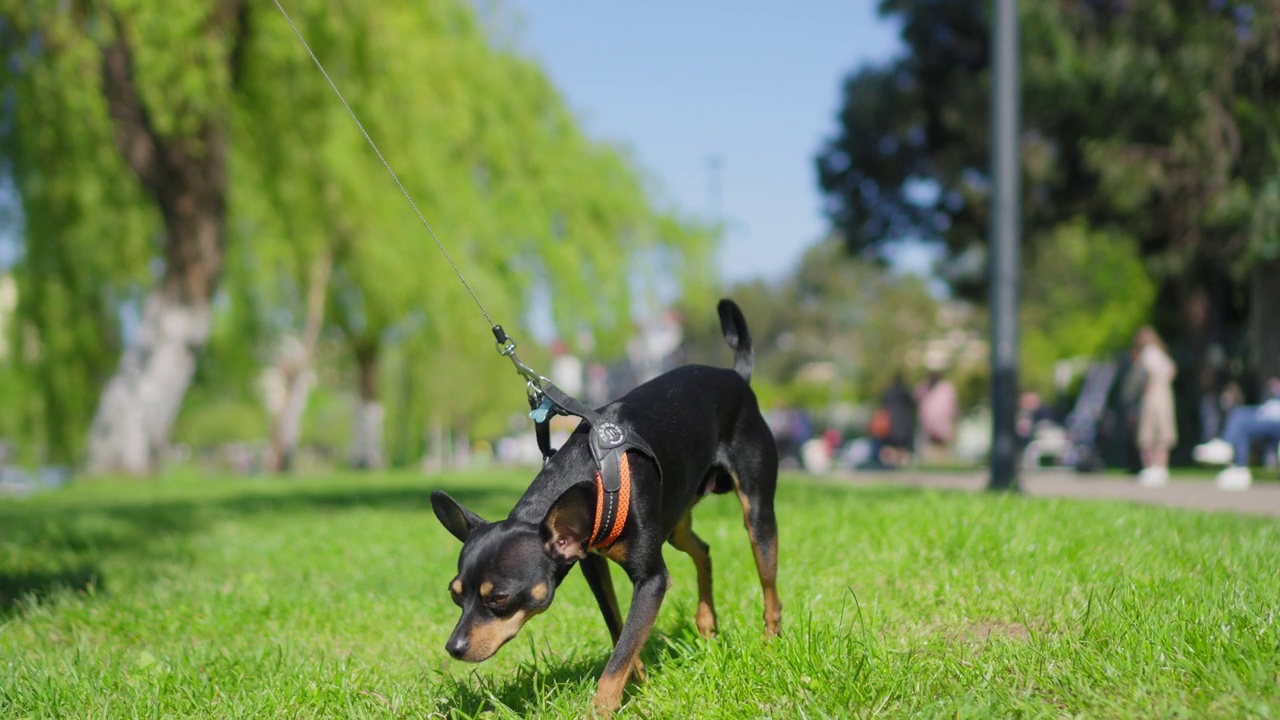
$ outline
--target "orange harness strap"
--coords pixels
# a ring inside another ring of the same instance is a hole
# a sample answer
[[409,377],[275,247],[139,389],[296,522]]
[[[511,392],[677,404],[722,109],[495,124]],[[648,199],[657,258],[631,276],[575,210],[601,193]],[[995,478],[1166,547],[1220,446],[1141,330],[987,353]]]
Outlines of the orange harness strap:
[[591,536],[593,540],[601,536],[602,530],[607,530],[607,534],[601,539],[590,544],[591,548],[604,548],[615,542],[625,525],[628,512],[631,489],[631,483],[628,456],[624,451],[619,459],[620,488],[617,493],[606,492],[600,471],[596,472],[597,501],[595,517]]

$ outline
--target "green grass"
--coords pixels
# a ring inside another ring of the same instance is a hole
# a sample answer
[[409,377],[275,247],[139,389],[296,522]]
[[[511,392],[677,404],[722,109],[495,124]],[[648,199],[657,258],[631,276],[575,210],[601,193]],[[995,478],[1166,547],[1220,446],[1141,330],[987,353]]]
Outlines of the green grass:
[[[880,488],[858,489],[788,475],[779,493],[783,635],[769,645],[762,641],[760,592],[735,499],[711,497],[697,511],[695,528],[713,547],[721,636],[699,641],[692,622],[696,594],[691,561],[669,548],[674,583],[645,652],[649,682],[629,688],[621,716],[658,718],[1037,717],[1274,717],[1280,714],[1280,523],[1264,519],[1121,504]],[[584,717],[609,650],[607,631],[578,572],[568,577],[553,606],[492,660],[479,666],[454,663],[441,648],[458,614],[447,593],[459,546],[437,523],[429,508],[428,491],[443,487],[490,519],[503,515],[529,481],[527,473],[489,473],[432,479],[402,475],[244,481],[89,482],[33,499],[0,501],[0,717]]]

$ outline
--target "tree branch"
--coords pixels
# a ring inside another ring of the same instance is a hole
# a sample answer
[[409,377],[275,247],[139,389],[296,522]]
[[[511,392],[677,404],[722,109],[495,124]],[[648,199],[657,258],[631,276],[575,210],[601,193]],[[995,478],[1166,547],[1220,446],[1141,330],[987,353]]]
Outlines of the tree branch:
[[229,11],[234,13],[234,27],[231,33],[231,47],[229,55],[231,86],[232,90],[238,89],[243,75],[244,59],[248,44],[248,38],[251,30],[250,23],[251,19],[250,14],[249,3],[238,0],[230,4]]
[[161,191],[162,164],[166,164],[166,148],[158,135],[140,96],[134,77],[132,54],[124,36],[124,28],[118,17],[112,17],[116,33],[115,39],[102,49],[104,93],[108,102],[109,112],[114,124],[116,143],[128,163],[146,188],[155,196]]

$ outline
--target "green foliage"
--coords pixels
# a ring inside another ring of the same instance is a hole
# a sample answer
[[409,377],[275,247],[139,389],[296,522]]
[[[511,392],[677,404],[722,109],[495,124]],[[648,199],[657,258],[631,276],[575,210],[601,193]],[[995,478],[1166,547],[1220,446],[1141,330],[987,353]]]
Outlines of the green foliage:
[[[527,60],[491,45],[466,4],[450,0],[391,8],[299,3],[293,14],[335,80],[479,296],[494,317],[517,318],[535,284],[554,276],[552,300],[557,325],[569,331],[586,322],[607,346],[625,337],[629,307],[628,274],[635,271],[634,254],[650,247],[698,251],[705,238],[654,213],[629,162],[615,150],[584,138],[542,71]],[[461,337],[474,337],[478,313],[434,243],[280,17],[266,15],[246,57],[246,150],[252,159],[264,158],[264,183],[274,203],[260,210],[284,216],[287,252],[313,255],[317,247],[334,250],[342,273],[334,310],[350,332],[364,338],[377,337],[418,310],[422,316],[419,330],[434,347],[456,347]]]
[[[549,288],[556,330],[567,337],[589,328],[601,353],[617,354],[630,330],[632,277],[662,271],[661,261],[684,270],[680,281],[691,290],[708,286],[709,231],[655,211],[632,163],[622,152],[584,137],[553,87],[535,64],[491,42],[464,2],[447,1],[379,8],[307,1],[290,8],[295,20],[490,315],[523,342],[530,339],[519,325],[534,289]],[[326,318],[353,347],[386,348],[382,375],[389,420],[397,459],[419,446],[429,423],[485,435],[505,429],[505,411],[520,394],[509,364],[491,352],[489,330],[467,291],[341,105],[280,16],[263,16],[247,52],[240,168],[256,179],[242,185],[246,231],[258,241],[238,244],[241,295],[254,307],[268,336],[297,326],[308,264],[321,253],[335,259]]]
[[25,445],[43,447],[47,460],[64,463],[77,460],[101,383],[113,369],[120,342],[119,308],[123,300],[135,298],[138,283],[145,281],[150,241],[159,226],[157,213],[147,205],[115,148],[101,87],[98,48],[75,28],[68,13],[49,14],[40,45],[30,44],[29,34],[51,8],[42,3],[10,5],[2,13],[7,22],[1,46],[7,61],[0,64],[0,88],[13,97],[0,145],[5,169],[12,174],[20,194],[24,225],[12,230],[25,239],[23,258],[15,270],[19,294],[15,356],[24,383],[36,390],[23,398],[31,404],[14,410],[36,420],[19,439]]
[[[1178,305],[1170,308],[1197,364],[1206,348],[1194,346],[1249,310],[1243,285],[1250,269],[1280,244],[1261,240],[1274,228],[1274,183],[1280,163],[1277,135],[1280,115],[1274,92],[1280,73],[1280,16],[1274,3],[1246,0],[1182,3],[1165,0],[1131,3],[1048,0],[1017,3],[1021,30],[1021,103],[1022,217],[1028,258],[1062,226],[1083,216],[1093,228],[1109,228],[1136,241],[1147,271]],[[859,69],[847,78],[839,130],[817,157],[818,174],[832,221],[854,253],[875,254],[904,237],[935,241],[950,250],[946,276],[957,293],[976,299],[985,297],[986,276],[982,248],[988,236],[989,166],[990,13],[985,5],[964,0],[882,0],[879,11],[901,25],[906,52],[889,63]],[[1191,308],[1204,293],[1215,298],[1207,313]]]
[[173,441],[200,450],[214,449],[223,444],[241,442],[260,442],[267,436],[267,419],[261,405],[250,399],[202,396],[198,393],[194,393],[187,407],[191,409],[181,414],[175,426]]
[[[1092,4],[1057,0],[1019,4],[1023,41],[1023,133],[1024,213],[1032,235],[1086,212],[1095,223],[1105,218],[1143,240],[1147,254],[1175,254],[1185,263],[1198,252],[1213,257],[1239,249],[1194,232],[1234,177],[1255,189],[1275,174],[1275,103],[1267,88],[1280,72],[1280,55],[1273,41],[1280,18],[1271,4],[1257,2]],[[880,12],[901,21],[908,54],[888,64],[861,69],[847,79],[840,131],[818,158],[819,177],[832,205],[832,218],[854,250],[874,249],[907,234],[940,240],[957,252],[986,239],[988,132],[989,18],[982,6],[960,0],[918,2],[885,0]],[[1220,236],[1241,232],[1241,224],[1208,225]],[[936,191],[920,192],[921,184],[936,184]]]
[[1083,218],[1061,225],[1035,245],[1035,253],[1024,279],[1021,310],[1022,332],[1021,381],[1027,386],[1045,393],[1053,389],[1053,370],[1055,362],[1075,357],[1094,358],[1115,354],[1128,346],[1138,328],[1150,320],[1155,296],[1155,285],[1143,267],[1135,240],[1117,233],[1090,229]]
[[122,309],[133,311],[150,279],[148,266],[159,250],[160,215],[120,156],[104,90],[102,47],[123,36],[131,43],[137,84],[149,118],[164,137],[193,136],[200,125],[226,111],[230,89],[226,36],[206,31],[216,3],[154,3],[123,1],[70,6],[59,2],[7,2],[0,5],[0,48],[6,61],[0,64],[0,86],[9,98],[0,153],[19,190],[25,224],[18,232],[26,250],[16,271],[19,284],[19,317],[31,335],[21,357],[33,359],[25,368],[29,382],[41,390],[30,398],[37,406],[27,410],[41,422],[32,428],[30,442],[44,446],[49,460],[67,463],[78,459],[99,391],[115,366],[121,343],[119,317]]
[[[923,346],[938,332],[939,301],[931,295],[923,279],[913,275],[894,275],[884,267],[848,256],[836,240],[817,243],[806,252],[794,274],[775,285],[755,281],[730,288],[725,293],[739,303],[749,323],[756,350],[756,384],[763,400],[816,408],[841,400],[869,401],[877,397],[897,373],[922,374]],[[690,359],[711,364],[726,364],[728,356],[717,321],[700,308],[685,308],[685,316],[692,321],[687,331]]]
[[[467,292],[280,14],[269,4],[246,4],[248,34],[231,59],[232,36],[213,16],[237,7],[229,3],[120,0],[81,7],[45,0],[0,3],[0,87],[14,98],[0,157],[10,165],[23,203],[25,255],[18,270],[23,316],[40,348],[28,379],[42,390],[28,416],[42,419],[35,438],[63,462],[77,457],[96,398],[120,351],[119,312],[140,297],[159,264],[161,219],[120,156],[102,85],[102,47],[122,37],[129,42],[140,97],[160,136],[191,138],[207,123],[229,127],[229,244],[209,356],[196,381],[206,399],[224,392],[247,398],[262,364],[271,360],[280,334],[299,332],[305,315],[309,273],[319,257],[334,261],[326,306],[327,328],[360,347],[402,346],[403,361],[461,388],[512,384],[509,365],[495,355],[475,363],[492,341]],[[550,82],[534,63],[490,38],[467,1],[443,0],[395,5],[299,0],[285,5],[492,316],[517,335],[532,291],[549,287],[556,328],[567,337],[589,328],[601,353],[618,353],[630,330],[633,279],[674,269],[681,286],[706,295],[715,231],[656,208],[637,168],[624,151],[586,137]],[[404,417],[415,423],[433,417],[491,428],[492,393],[433,393],[423,384]]]
[[[799,717],[1241,717],[1274,715],[1280,588],[1272,579],[1280,526],[1268,519],[1116,503],[849,485],[787,475],[780,485],[782,636],[762,645],[759,582],[733,495],[708,497],[697,507],[695,527],[713,543],[719,636],[699,641],[693,625],[697,589],[692,562],[669,547],[664,550],[673,581],[643,654],[649,681],[628,688],[621,716],[687,718]],[[447,595],[460,545],[431,517],[429,491],[445,488],[487,518],[503,517],[528,483],[527,472],[441,476],[352,474],[286,481],[171,478],[158,482],[89,482],[41,497],[0,503],[0,707],[19,717],[83,716],[376,717],[585,717],[611,643],[593,598],[576,571],[558,588],[552,609],[527,624],[518,638],[481,666],[454,663],[442,647],[459,613]],[[615,571],[620,603],[628,603],[628,582]]]

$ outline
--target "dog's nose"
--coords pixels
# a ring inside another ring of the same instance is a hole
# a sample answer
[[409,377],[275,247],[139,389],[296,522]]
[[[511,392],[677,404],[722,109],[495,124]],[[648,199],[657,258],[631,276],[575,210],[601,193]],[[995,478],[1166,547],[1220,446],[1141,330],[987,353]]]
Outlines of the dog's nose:
[[450,638],[446,645],[447,652],[456,659],[461,659],[467,652],[469,645],[467,639],[461,636],[455,636]]

